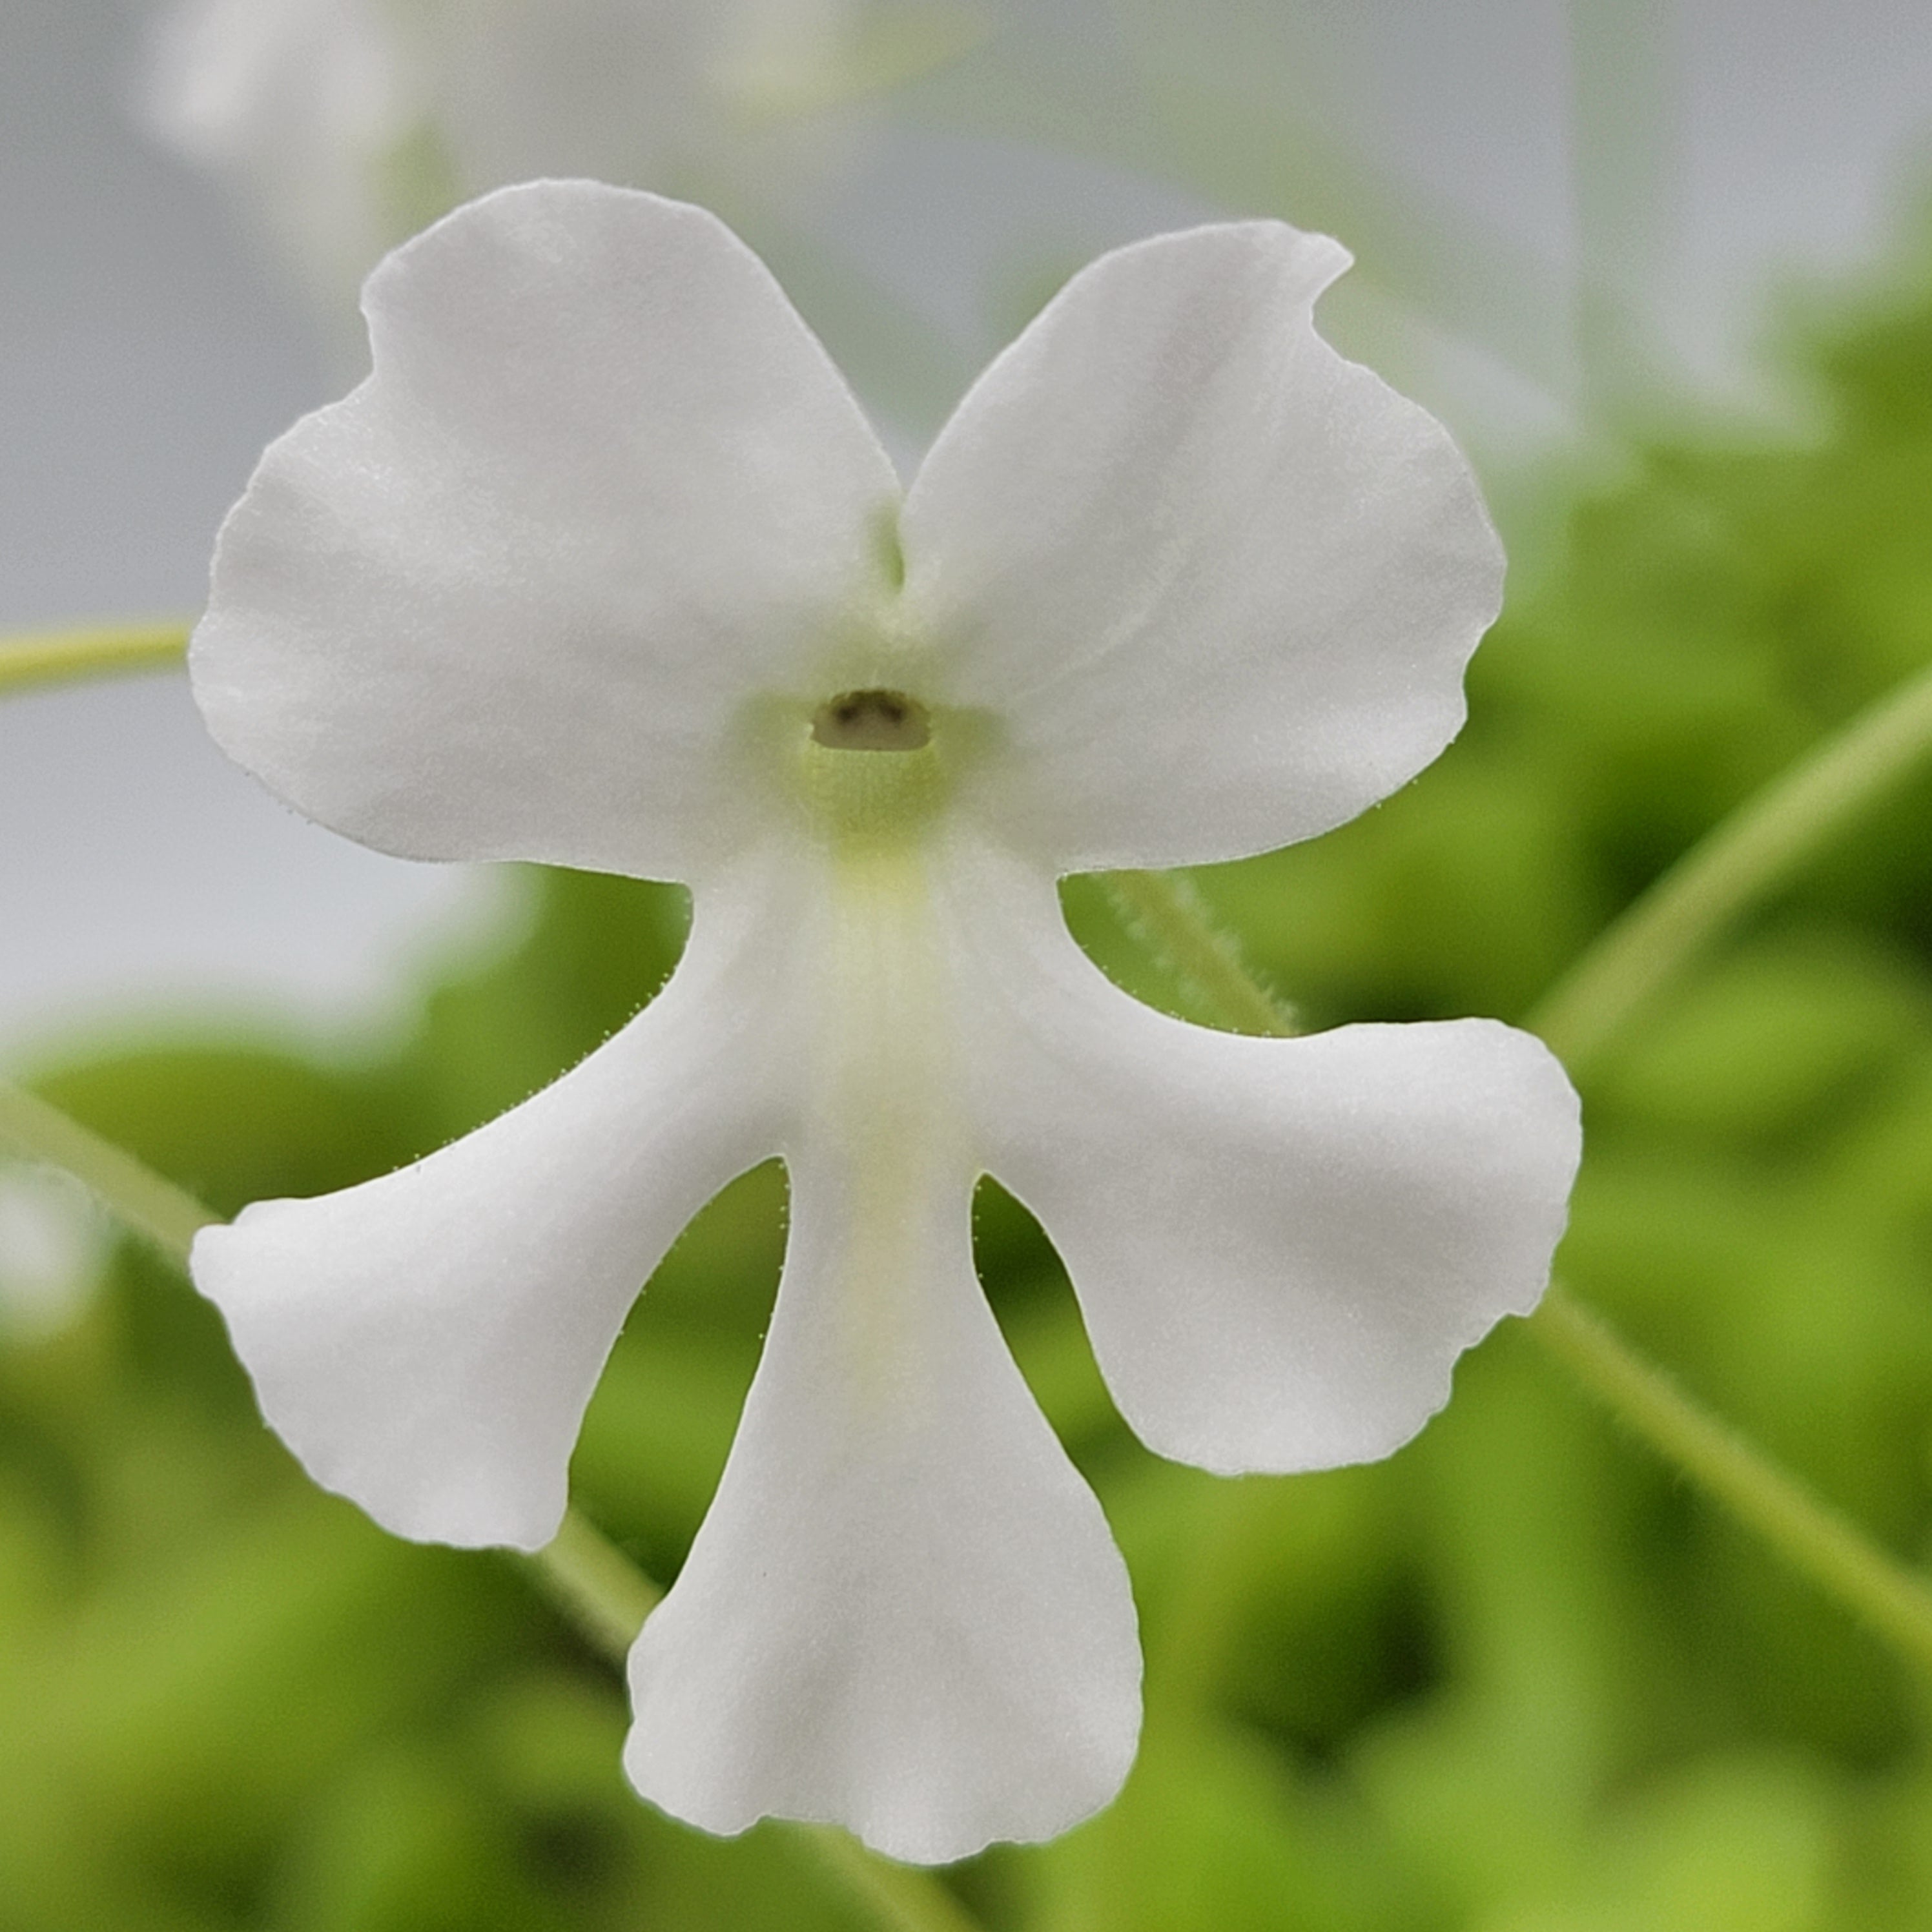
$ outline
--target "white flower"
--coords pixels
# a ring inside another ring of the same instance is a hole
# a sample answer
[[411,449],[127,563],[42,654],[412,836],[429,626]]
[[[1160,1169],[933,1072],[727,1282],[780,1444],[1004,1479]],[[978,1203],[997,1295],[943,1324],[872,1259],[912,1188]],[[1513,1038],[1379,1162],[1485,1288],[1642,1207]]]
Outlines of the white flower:
[[[233,187],[316,294],[344,304],[379,256],[470,193],[532,176],[582,173],[752,200],[795,191],[800,176],[820,174],[840,146],[820,111],[956,51],[964,29],[959,10],[902,0],[892,16],[901,32],[889,37],[868,34],[878,4],[862,0],[188,0],[163,17],[146,87],[146,117],[164,140]],[[871,41],[905,42],[896,66]]]
[[820,349],[754,256],[700,210],[594,184],[508,189],[459,212],[389,259],[368,286],[374,374],[274,445],[223,533],[192,669],[209,727],[230,753],[306,813],[383,850],[426,858],[530,860],[690,882],[693,931],[672,981],[616,1037],[523,1106],[410,1169],[322,1199],[260,1203],[196,1243],[195,1279],[224,1310],[267,1415],[316,1477],[406,1536],[536,1549],[557,1528],[578,1419],[638,1288],[688,1219],[734,1175],[777,1152],[790,1175],[790,1247],[763,1359],[720,1489],[682,1573],[634,1648],[632,1779],[674,1814],[728,1832],[767,1813],[841,1821],[889,1853],[930,1862],[1058,1832],[1108,1800],[1135,1748],[1139,1664],[1128,1582],[1102,1517],[1017,1376],[974,1276],[968,1197],[989,1172],[1038,1214],[1068,1266],[1102,1370],[1127,1420],[1155,1450],[1220,1471],[1310,1469],[1388,1454],[1445,1400],[1456,1353],[1540,1294],[1579,1151],[1575,1096],[1540,1042],[1492,1022],[1355,1026],[1294,1040],[1226,1036],[1164,1018],[1114,988],[1068,936],[1054,881],[1069,869],[1224,860],[1322,832],[1402,784],[1459,728],[1462,665],[1498,604],[1501,557],[1471,476],[1441,427],[1314,334],[1312,304],[1348,260],[1337,243],[1268,222],[1205,228],[1123,249],[1079,274],[970,393],[906,490]]

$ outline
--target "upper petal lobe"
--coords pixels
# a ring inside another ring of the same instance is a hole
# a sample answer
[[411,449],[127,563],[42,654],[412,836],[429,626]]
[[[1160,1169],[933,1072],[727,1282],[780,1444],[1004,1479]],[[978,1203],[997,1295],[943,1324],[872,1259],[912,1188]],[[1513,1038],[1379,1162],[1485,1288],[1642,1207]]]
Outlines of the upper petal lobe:
[[814,651],[883,595],[877,528],[898,496],[890,464],[842,380],[758,260],[710,214],[654,196],[580,182],[506,189],[460,210],[387,259],[367,287],[375,373],[348,398],[304,420],[272,447],[224,530],[190,670],[208,727],[229,753],[310,816],[378,848],[419,858],[529,858],[640,875],[692,879],[746,841],[753,794],[734,758],[749,700],[794,680]]
[[949,700],[996,714],[1009,755],[994,766],[980,808],[1007,840],[1060,870],[1177,864],[1245,856],[1328,830],[1394,790],[1436,756],[1462,723],[1463,667],[1499,605],[1502,558],[1472,474],[1441,424],[1315,334],[1312,304],[1348,261],[1340,244],[1270,222],[1168,235],[1108,255],[1080,274],[980,380],[941,434],[908,495],[902,520],[908,626],[931,638]]

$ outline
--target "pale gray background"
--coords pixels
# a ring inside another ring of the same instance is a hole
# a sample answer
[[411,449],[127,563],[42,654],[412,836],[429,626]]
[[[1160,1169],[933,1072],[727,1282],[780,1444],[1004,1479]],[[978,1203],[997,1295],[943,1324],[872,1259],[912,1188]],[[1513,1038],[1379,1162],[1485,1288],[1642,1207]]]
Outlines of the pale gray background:
[[[319,343],[204,185],[158,156],[130,124],[134,22],[112,0],[8,0],[0,32],[0,622],[10,627],[197,609],[213,531],[266,440],[326,394]],[[12,699],[0,705],[0,1040],[17,1040],[90,1015],[182,1013],[238,994],[261,1011],[279,1010],[285,995],[310,1019],[334,1019],[379,1005],[394,949],[459,897],[452,875],[377,859],[283,812],[211,748],[178,677],[153,676]]]

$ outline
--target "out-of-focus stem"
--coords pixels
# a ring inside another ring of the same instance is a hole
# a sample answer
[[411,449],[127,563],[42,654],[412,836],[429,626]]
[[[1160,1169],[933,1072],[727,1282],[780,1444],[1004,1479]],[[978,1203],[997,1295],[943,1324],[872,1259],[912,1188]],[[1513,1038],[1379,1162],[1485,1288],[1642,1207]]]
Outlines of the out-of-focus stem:
[[120,673],[160,668],[180,662],[184,653],[190,626],[184,622],[92,627],[0,636],[0,692]]
[[593,1645],[621,1668],[648,1614],[662,1599],[663,1592],[646,1574],[573,1506],[568,1510],[555,1538],[530,1558],[555,1602]]
[[983,1932],[980,1923],[957,1898],[928,1872],[884,1858],[842,1831],[830,1826],[786,1824],[781,1828],[858,1904],[867,1910],[881,1928],[896,1928],[896,1932]]
[[1624,1424],[1758,1534],[1790,1563],[1924,1670],[1932,1670],[1932,1586],[1877,1548],[1853,1525],[1736,1432],[1692,1402],[1672,1378],[1642,1358],[1600,1316],[1553,1287],[1528,1324],[1530,1329]]
[[30,1092],[10,1082],[0,1082],[0,1146],[26,1159],[60,1168],[79,1179],[128,1229],[148,1240],[184,1268],[195,1233],[221,1218],[196,1198],[122,1149]]
[[1650,886],[1592,944],[1526,1021],[1575,1072],[1600,1054],[1644,1005],[1750,907],[1780,886],[1854,819],[1932,760],[1932,668],[1881,699],[1732,813]]

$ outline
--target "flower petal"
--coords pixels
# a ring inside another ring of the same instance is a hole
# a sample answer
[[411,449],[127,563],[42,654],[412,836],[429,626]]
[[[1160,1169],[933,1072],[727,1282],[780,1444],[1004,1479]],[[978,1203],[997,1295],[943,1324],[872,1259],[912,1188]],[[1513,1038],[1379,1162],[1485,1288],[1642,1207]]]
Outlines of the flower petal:
[[1066,1459],[1016,1370],[972,1271],[969,1167],[949,1169],[885,1235],[902,1265],[890,1268],[853,1228],[850,1200],[837,1174],[810,1157],[791,1161],[795,1206],[789,1256],[764,1356],[719,1490],[675,1588],[644,1626],[630,1666],[636,1719],[625,1762],[639,1792],[674,1814],[712,1832],[736,1833],[767,1814],[841,1823],[889,1856],[924,1863],[961,1858],[995,1838],[1039,1840],[1067,1828],[1109,1800],[1130,1764],[1138,1730],[1139,1658],[1128,1580],[1096,1502]]
[[701,899],[686,956],[664,992],[628,1026],[562,1078],[495,1121],[403,1171],[316,1199],[260,1202],[196,1238],[191,1262],[196,1286],[220,1307],[266,1418],[321,1485],[349,1497],[398,1534],[466,1546],[501,1544],[533,1550],[554,1536],[566,1505],[568,1464],[582,1413],[625,1316],[647,1275],[691,1216],[723,1184],[776,1148],[776,1070],[786,1063],[770,1032],[784,960],[748,890]]
[[1467,466],[1440,424],[1316,335],[1312,304],[1350,260],[1336,242],[1260,221],[1166,236],[1110,254],[1080,274],[980,380],[942,434],[908,495],[901,524],[912,627],[931,639],[950,703],[996,712],[1013,754],[984,789],[981,810],[1013,842],[1064,870],[1230,859],[1313,835],[1351,818],[1430,763],[1461,725],[1462,668],[1498,607],[1503,559]]
[[523,857],[648,876],[692,878],[743,842],[752,788],[733,758],[755,693],[795,682],[802,665],[886,595],[879,526],[898,500],[891,466],[838,375],[757,259],[709,214],[650,195],[580,182],[508,188],[458,211],[387,260],[366,289],[375,373],[348,398],[305,419],[272,447],[224,529],[190,661],[198,701],[224,748],[303,812],[370,844],[418,857]]
[[1304,1470],[1380,1457],[1408,1440],[1448,1398],[1453,1361],[1505,1313],[1527,1313],[1542,1294],[1580,1151],[1577,1100],[1559,1064],[1534,1037],[1491,1021],[1350,1026],[1302,1039],[1260,1040],[1214,1032],[1164,1017],[1115,989],[1072,944],[1047,881],[987,856],[960,870],[956,944],[974,948],[982,1010],[968,1048],[982,1156],[991,1172],[1038,1216],[1067,1266],[1102,1371],[1129,1424],[1157,1452],[1222,1472]]

